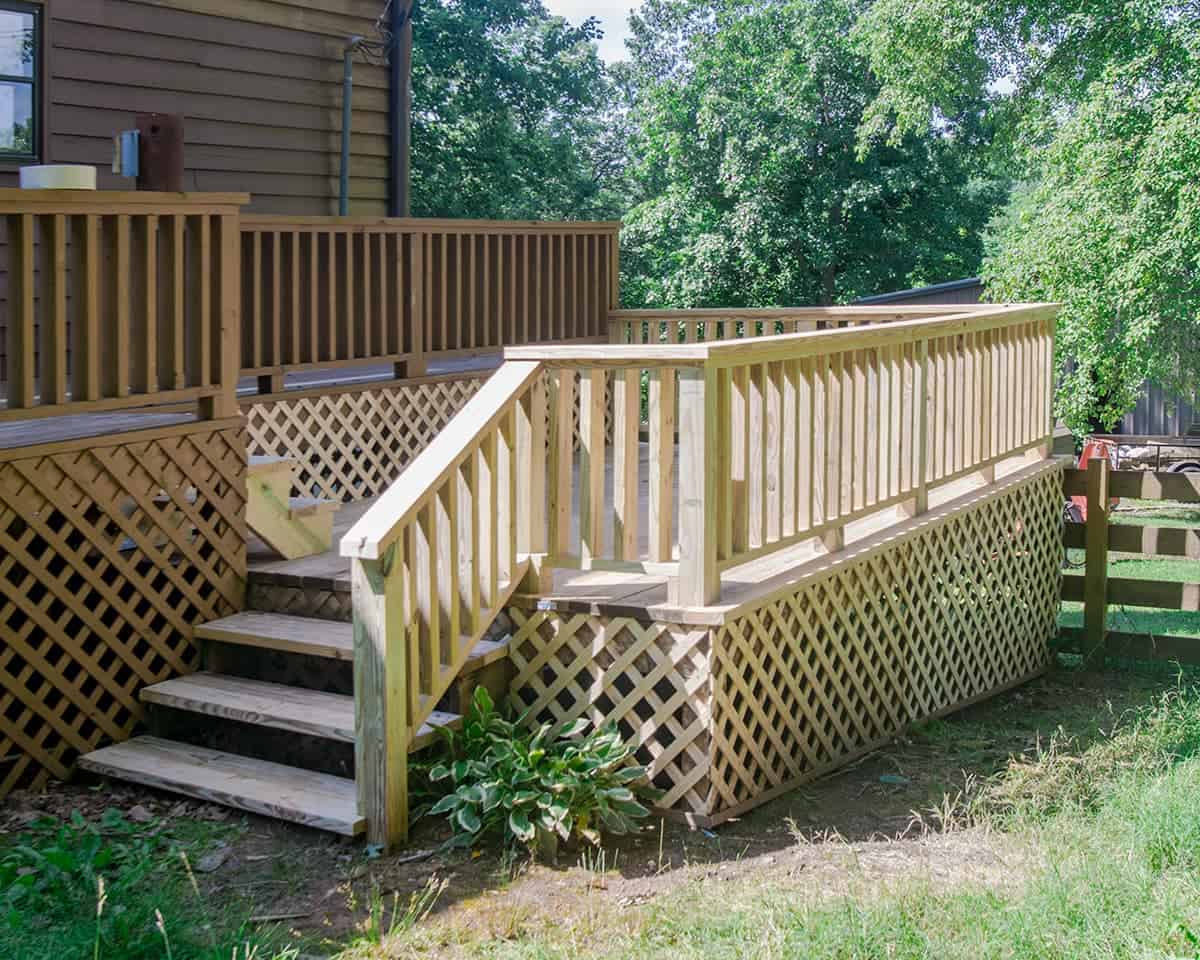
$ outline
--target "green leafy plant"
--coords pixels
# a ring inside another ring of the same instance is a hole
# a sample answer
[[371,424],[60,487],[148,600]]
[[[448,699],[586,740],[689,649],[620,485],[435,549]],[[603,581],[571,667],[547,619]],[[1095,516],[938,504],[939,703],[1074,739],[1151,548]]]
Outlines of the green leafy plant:
[[559,725],[545,724],[533,732],[524,726],[524,716],[513,721],[502,716],[484,687],[477,688],[460,734],[448,733],[452,759],[430,769],[432,782],[448,782],[453,789],[433,806],[430,813],[446,815],[454,830],[450,846],[470,846],[487,834],[501,832],[507,842],[518,841],[530,847],[551,836],[567,840],[576,835],[598,845],[601,827],[614,835],[626,833],[648,813],[630,787],[645,778],[645,768],[628,763],[632,752],[613,725],[587,732],[590,723],[583,719]]

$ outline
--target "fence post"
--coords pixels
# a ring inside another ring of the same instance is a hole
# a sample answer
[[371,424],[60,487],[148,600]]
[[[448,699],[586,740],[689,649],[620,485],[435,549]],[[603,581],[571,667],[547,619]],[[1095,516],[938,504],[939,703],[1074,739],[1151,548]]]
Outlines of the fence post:
[[382,560],[353,559],[351,573],[354,651],[355,739],[355,772],[359,814],[366,819],[367,842],[387,850],[408,838],[407,759],[409,726],[407,712],[407,659],[402,575],[390,569],[401,546],[393,543]]
[[720,599],[720,584],[717,560],[717,439],[718,423],[716,369],[705,367],[679,370],[679,523],[680,555],[678,589],[678,602],[683,605],[707,605]]
[[1085,534],[1086,551],[1084,613],[1084,659],[1090,665],[1102,664],[1106,633],[1107,595],[1107,565],[1109,514],[1109,463],[1107,457],[1101,456],[1089,460],[1087,472],[1087,512]]

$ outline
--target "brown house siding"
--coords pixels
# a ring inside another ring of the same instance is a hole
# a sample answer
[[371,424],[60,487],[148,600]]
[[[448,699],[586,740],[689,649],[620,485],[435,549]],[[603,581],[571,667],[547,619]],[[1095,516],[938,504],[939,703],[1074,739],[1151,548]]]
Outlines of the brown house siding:
[[[299,214],[336,214],[340,157],[342,51],[346,37],[356,35],[378,40],[375,24],[386,0],[46,0],[46,55],[47,61],[45,162],[96,164],[102,188],[129,188],[131,182],[110,173],[113,133],[133,127],[135,114],[147,112],[181,113],[185,119],[186,190],[252,192],[252,211]],[[355,59],[351,171],[351,213],[379,215],[386,213],[388,152],[386,67],[365,62],[361,55]],[[14,171],[0,177],[3,186],[15,183]]]

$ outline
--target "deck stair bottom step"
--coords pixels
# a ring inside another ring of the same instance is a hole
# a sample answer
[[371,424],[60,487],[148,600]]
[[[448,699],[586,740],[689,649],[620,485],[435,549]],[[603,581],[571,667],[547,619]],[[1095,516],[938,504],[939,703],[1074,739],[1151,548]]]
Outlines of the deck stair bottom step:
[[80,758],[79,765],[90,772],[155,787],[348,836],[363,832],[364,821],[357,811],[356,787],[353,780],[148,736],[140,736],[125,742],[97,750]]
[[[149,704],[271,727],[353,744],[355,738],[354,697],[216,673],[200,672],[145,687],[140,698]],[[459,715],[435,710],[417,732],[411,749],[419,749],[436,741],[438,727],[456,727],[462,722]]]

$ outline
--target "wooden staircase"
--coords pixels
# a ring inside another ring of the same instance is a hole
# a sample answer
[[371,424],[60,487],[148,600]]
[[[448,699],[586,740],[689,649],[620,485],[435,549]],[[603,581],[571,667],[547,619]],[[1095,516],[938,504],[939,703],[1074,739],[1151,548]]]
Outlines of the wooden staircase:
[[[349,619],[349,582],[342,578],[308,583],[313,592],[345,590],[345,602],[325,606],[337,620],[283,613],[273,604],[272,582],[296,580],[284,572],[260,575],[250,572],[249,597],[258,607],[198,626],[194,637],[203,644],[203,670],[144,687],[139,696],[146,706],[151,733],[89,753],[78,760],[82,769],[346,835],[354,836],[365,830],[354,777],[356,727],[353,668],[354,628]],[[502,695],[507,683],[507,639],[476,639],[463,665],[431,695],[422,696],[407,748],[412,753],[438,741],[438,729],[461,725],[458,708],[480,682]],[[308,514],[291,499],[290,518],[275,510],[272,547],[302,547],[307,536],[331,538],[333,511],[323,506]],[[259,483],[268,511],[287,501],[295,464],[273,459],[255,463],[251,483]],[[297,528],[314,520],[327,526]],[[261,535],[269,524],[252,527]]]
[[333,517],[340,505],[337,501],[293,496],[292,491],[296,484],[299,465],[295,460],[284,457],[251,456],[248,461],[246,518],[249,528],[285,559],[296,559],[330,550],[332,546]]

